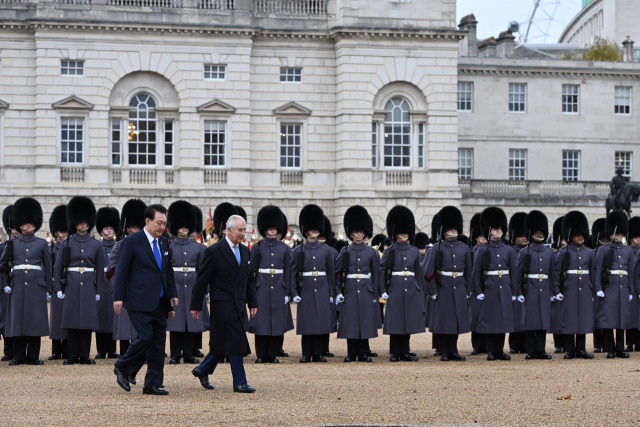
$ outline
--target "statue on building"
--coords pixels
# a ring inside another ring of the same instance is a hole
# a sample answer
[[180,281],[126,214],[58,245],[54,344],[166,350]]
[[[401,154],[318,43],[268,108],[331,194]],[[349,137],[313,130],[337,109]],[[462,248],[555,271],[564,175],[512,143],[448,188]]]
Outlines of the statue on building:
[[631,215],[631,211],[630,207],[632,201],[638,201],[640,194],[640,185],[626,182],[628,181],[623,175],[623,168],[616,168],[616,174],[612,179],[610,183],[610,193],[607,198],[606,203],[606,210],[607,214],[612,210],[625,210],[630,217]]

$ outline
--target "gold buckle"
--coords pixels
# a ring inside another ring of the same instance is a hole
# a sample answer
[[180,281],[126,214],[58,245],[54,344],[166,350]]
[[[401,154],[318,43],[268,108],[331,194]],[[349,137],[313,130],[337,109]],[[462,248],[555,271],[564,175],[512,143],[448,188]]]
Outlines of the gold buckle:
[[270,269],[270,274],[276,274],[275,269]]
[[183,267],[183,272],[185,272],[185,273],[189,271],[189,267]]
[[502,277],[503,273],[503,270],[498,270],[498,276],[501,277]]
[[403,276],[409,276],[409,272],[408,271],[404,271],[403,274]]
[[81,274],[84,273],[85,269],[85,267],[79,267],[79,271]]
[[315,277],[319,276],[318,275],[318,273],[319,272],[316,271],[312,272],[312,276]]
[[23,267],[24,270],[28,270],[30,269],[30,265],[29,264],[25,264]]
[[581,275],[583,274],[583,270],[582,269],[578,269],[577,272],[577,274]]
[[624,274],[624,271],[622,270],[618,270],[618,274],[621,276],[625,275]]
[[363,276],[360,274],[356,274],[356,278],[359,279]]
[[539,280],[543,280],[544,278],[544,274],[539,274],[538,276]]
[[452,272],[452,277],[455,278],[458,276],[458,272]]

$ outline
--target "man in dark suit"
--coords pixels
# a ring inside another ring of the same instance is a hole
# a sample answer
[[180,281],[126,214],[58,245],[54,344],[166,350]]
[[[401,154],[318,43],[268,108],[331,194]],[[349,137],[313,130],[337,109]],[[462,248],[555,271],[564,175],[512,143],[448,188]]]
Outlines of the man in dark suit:
[[246,223],[240,215],[232,215],[226,222],[226,236],[206,250],[198,273],[193,291],[190,309],[193,317],[197,319],[200,315],[205,294],[210,286],[211,311],[210,309],[211,328],[210,352],[199,366],[192,370],[192,374],[198,378],[205,389],[214,389],[207,377],[213,373],[219,360],[224,357],[228,358],[232,370],[234,392],[252,393],[256,390],[247,383],[243,363],[243,357],[251,353],[246,334],[248,324],[246,305],[250,307],[251,317],[257,314],[257,301],[255,287],[250,275],[250,251],[243,243],[246,231]]
[[166,210],[162,205],[155,204],[149,206],[144,213],[146,226],[140,231],[132,234],[122,241],[118,256],[118,262],[114,279],[114,312],[119,315],[124,304],[137,335],[125,353],[115,364],[114,370],[119,385],[126,391],[130,391],[130,381],[146,361],[148,365],[143,390],[143,394],[164,395],[169,394],[162,386],[167,317],[174,317],[173,309],[178,303],[173,271],[170,261],[169,244],[166,238],[161,235],[167,226]]

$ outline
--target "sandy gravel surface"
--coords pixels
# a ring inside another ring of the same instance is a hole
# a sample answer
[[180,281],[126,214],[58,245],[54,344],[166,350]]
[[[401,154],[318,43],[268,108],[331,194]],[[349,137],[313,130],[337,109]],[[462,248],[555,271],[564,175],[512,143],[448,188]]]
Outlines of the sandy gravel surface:
[[[430,334],[414,335],[411,341],[412,349],[418,353],[419,362],[388,362],[388,337],[383,336],[371,341],[372,349],[381,355],[371,363],[343,363],[347,343],[332,336],[331,349],[337,355],[327,363],[300,364],[300,338],[291,332],[286,335],[285,347],[292,357],[282,358],[280,365],[254,364],[255,354],[245,360],[248,382],[259,390],[253,395],[233,393],[229,365],[220,365],[210,380],[217,389],[205,391],[190,373],[193,365],[165,365],[165,384],[170,396],[143,396],[141,381],[128,394],[118,387],[113,372],[113,360],[98,360],[95,366],[63,366],[61,361],[45,362],[44,366],[9,366],[4,361],[0,366],[0,419],[2,425],[148,425],[156,424],[193,425],[319,425],[323,424],[504,425],[640,425],[640,353],[631,353],[631,359],[608,360],[601,353],[593,360],[563,360],[559,354],[549,361],[525,361],[523,355],[515,355],[511,361],[486,361],[485,356],[467,356],[467,362],[442,362],[432,355]],[[468,355],[471,347],[468,334],[461,338],[459,345],[462,354]],[[46,359],[50,350],[50,340],[44,339],[40,358]],[[553,350],[550,338],[546,350]],[[570,394],[571,400],[557,400]],[[253,347],[253,336],[249,334],[249,340]]]

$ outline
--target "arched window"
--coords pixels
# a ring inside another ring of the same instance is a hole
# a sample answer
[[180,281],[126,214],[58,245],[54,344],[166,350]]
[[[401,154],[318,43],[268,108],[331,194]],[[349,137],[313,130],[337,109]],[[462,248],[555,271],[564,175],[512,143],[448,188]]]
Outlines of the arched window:
[[384,122],[384,167],[411,167],[411,150],[412,146],[411,135],[411,122],[410,107],[408,103],[405,99],[399,97],[395,97],[388,101],[385,107],[386,112]]
[[148,93],[139,93],[132,98],[130,102],[128,133],[128,159],[130,165],[155,165],[157,162],[157,123],[156,102]]

